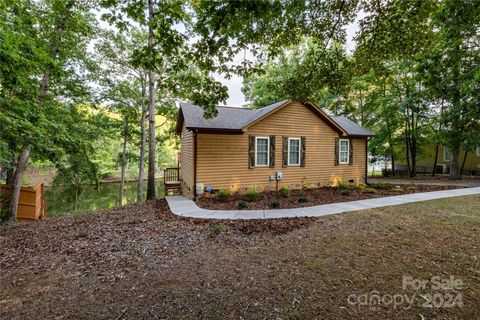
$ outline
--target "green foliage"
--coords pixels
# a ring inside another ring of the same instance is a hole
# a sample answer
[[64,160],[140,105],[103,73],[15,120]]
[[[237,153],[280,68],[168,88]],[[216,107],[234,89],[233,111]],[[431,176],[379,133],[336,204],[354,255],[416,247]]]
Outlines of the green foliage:
[[279,190],[280,195],[285,198],[289,198],[291,195],[291,190],[286,186],[282,186]]
[[257,188],[258,187],[252,186],[254,187],[250,187],[245,193],[245,196],[248,201],[255,201],[260,197],[260,193]]
[[349,196],[351,194],[350,191],[351,190],[346,189],[342,189],[339,191],[342,196]]
[[355,189],[361,192],[363,192],[365,190],[366,186],[366,185],[362,183],[358,183],[355,185]]
[[280,205],[280,201],[276,199],[273,199],[270,203],[270,207],[273,208],[278,208]]
[[225,189],[224,189],[217,191],[217,196],[220,201],[227,201],[232,195],[230,191]]
[[248,205],[244,200],[240,200],[239,202],[238,200],[237,207],[240,209],[244,209],[248,207]]
[[371,184],[372,187],[376,189],[382,190],[383,189],[388,189],[390,188],[390,184],[388,183],[381,182],[377,183]]
[[349,186],[349,185],[348,181],[344,180],[338,179],[336,182],[337,189],[340,190],[348,190]]
[[308,199],[305,193],[302,191],[299,196],[298,201],[300,203],[304,203],[308,202]]
[[366,188],[362,191],[365,193],[369,193],[374,194],[372,193],[377,193],[377,190],[373,188]]

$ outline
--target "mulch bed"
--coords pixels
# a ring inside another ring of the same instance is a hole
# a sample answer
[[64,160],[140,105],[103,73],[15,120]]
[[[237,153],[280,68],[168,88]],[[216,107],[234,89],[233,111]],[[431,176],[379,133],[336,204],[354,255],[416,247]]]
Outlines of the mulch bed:
[[[250,201],[242,194],[236,193],[226,199],[221,199],[215,195],[199,197],[196,201],[197,205],[202,208],[222,210],[239,210],[238,202],[242,200],[246,202],[248,207],[243,210],[267,209],[271,209],[272,200],[278,200],[279,204],[277,208],[292,208],[309,207],[319,205],[374,198],[415,193],[433,191],[453,189],[458,189],[460,186],[423,185],[399,186],[383,183],[378,185],[374,184],[367,186],[371,189],[375,189],[375,193],[369,193],[355,189],[353,186],[349,188],[350,195],[342,195],[336,187],[326,187],[301,190],[291,190],[291,197],[283,197],[279,192],[271,191],[260,193],[259,198],[254,201]],[[298,202],[302,193],[306,196],[307,202]]]

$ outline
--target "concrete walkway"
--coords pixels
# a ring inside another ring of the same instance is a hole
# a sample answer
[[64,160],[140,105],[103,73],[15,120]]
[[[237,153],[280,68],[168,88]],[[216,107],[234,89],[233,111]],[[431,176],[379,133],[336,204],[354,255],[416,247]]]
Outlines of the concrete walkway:
[[167,196],[166,199],[171,210],[175,214],[184,217],[214,219],[265,219],[280,218],[303,217],[316,217],[348,212],[410,203],[453,197],[480,194],[480,186],[473,188],[468,188],[419,193],[353,201],[347,202],[328,204],[302,208],[286,209],[244,210],[214,210],[199,208],[193,201],[182,196]]

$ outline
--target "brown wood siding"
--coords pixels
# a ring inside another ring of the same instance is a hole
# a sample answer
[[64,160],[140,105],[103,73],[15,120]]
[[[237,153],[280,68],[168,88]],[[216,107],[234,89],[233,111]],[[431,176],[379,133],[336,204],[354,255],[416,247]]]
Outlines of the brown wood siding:
[[182,129],[181,136],[180,161],[180,167],[181,165],[180,174],[180,179],[182,188],[182,192],[185,196],[192,197],[194,189],[193,166],[193,132],[186,129],[184,124]]
[[[243,135],[202,134],[198,134],[197,149],[197,181],[212,186],[216,189],[229,189],[242,191],[251,186],[257,186],[260,190],[275,188],[275,181],[269,181],[269,176],[273,176],[278,171],[284,172],[284,180],[279,184],[286,185],[292,188],[301,188],[304,177],[309,187],[326,185],[332,183],[337,179],[363,181],[365,173],[365,139],[352,139],[354,152],[353,165],[334,165],[335,153],[335,139],[339,134],[330,127],[304,105],[297,103],[292,103],[251,127]],[[248,163],[248,135],[269,137],[267,136],[276,135],[275,168],[257,167],[249,170]],[[306,163],[305,167],[296,166],[282,167],[282,136],[297,137],[306,136]]]

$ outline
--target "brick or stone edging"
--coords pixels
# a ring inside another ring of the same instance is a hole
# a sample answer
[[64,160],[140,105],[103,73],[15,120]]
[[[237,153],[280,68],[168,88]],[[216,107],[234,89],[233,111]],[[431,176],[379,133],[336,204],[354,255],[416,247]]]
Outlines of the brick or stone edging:
[[360,200],[345,202],[320,205],[308,207],[289,209],[240,210],[213,210],[200,208],[191,200],[182,196],[165,196],[172,213],[184,217],[211,219],[226,219],[230,220],[243,219],[266,219],[281,218],[304,217],[316,217],[348,212],[367,209],[425,201],[453,197],[480,194],[480,186],[473,188],[452,189],[446,190],[402,195]]

